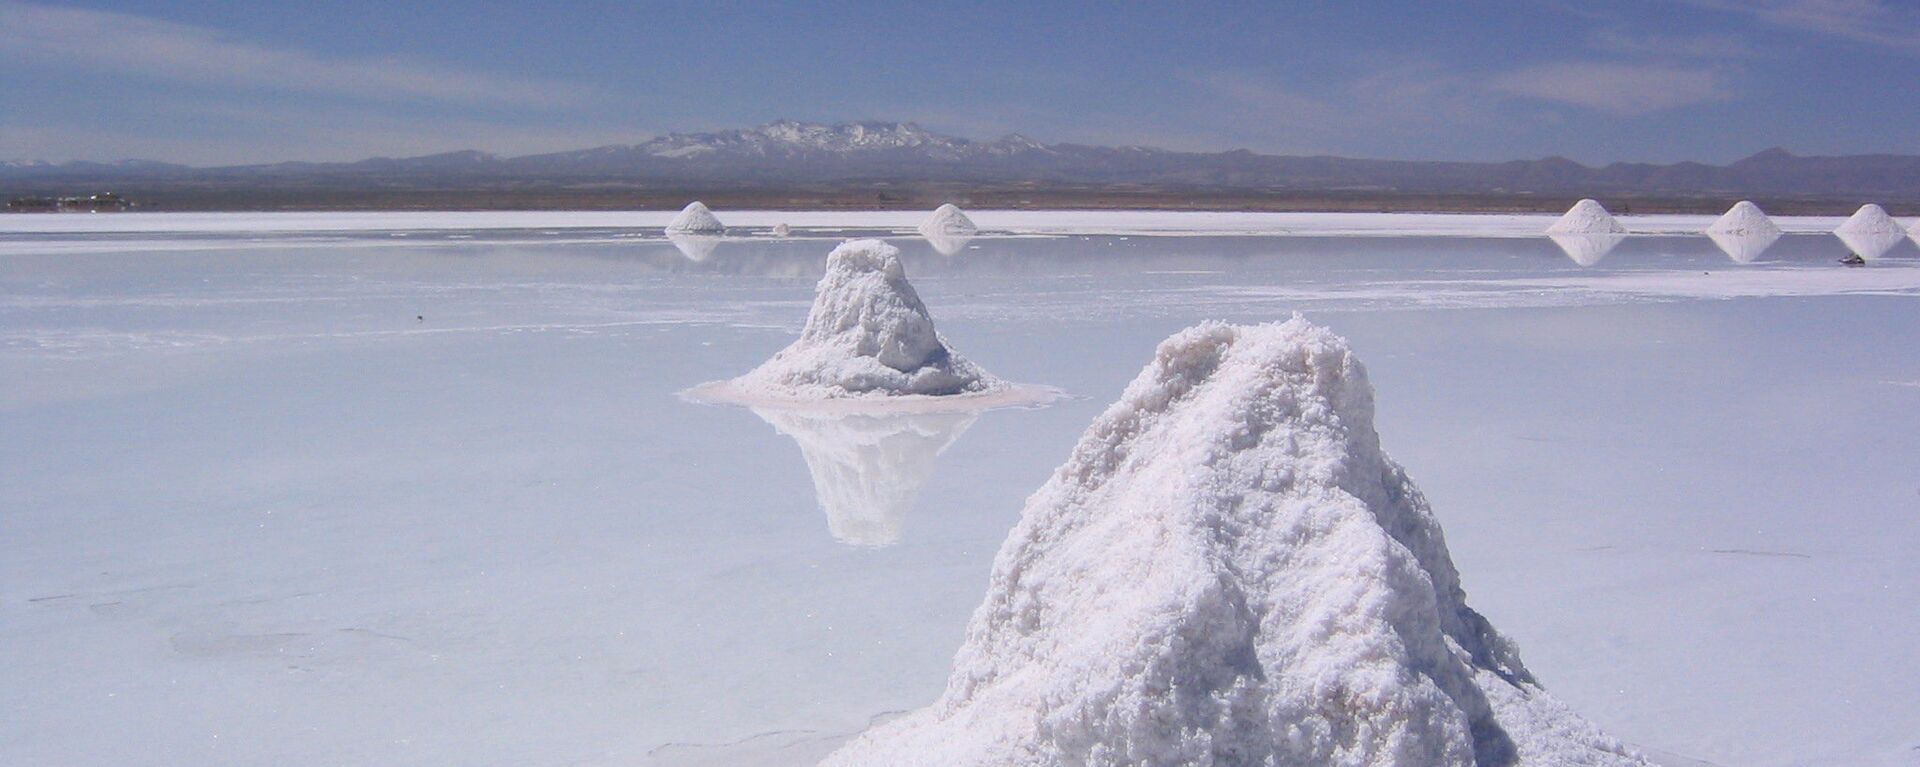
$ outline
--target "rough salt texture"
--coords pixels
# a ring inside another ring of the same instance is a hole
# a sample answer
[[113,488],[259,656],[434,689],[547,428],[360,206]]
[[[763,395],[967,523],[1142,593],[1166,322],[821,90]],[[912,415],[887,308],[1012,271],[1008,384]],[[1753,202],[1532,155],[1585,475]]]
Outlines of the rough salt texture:
[[666,228],[667,233],[708,234],[723,234],[726,228],[704,203],[696,200],[686,206],[680,213],[675,216]]
[[1878,204],[1865,204],[1835,230],[1834,234],[1854,252],[1865,258],[1872,259],[1884,255],[1896,245],[1906,234],[1905,230]]
[[1600,203],[1591,199],[1582,199],[1548,229],[1547,234],[1623,234],[1627,232]]
[[875,728],[824,760],[831,767],[919,765],[1332,765],[1416,767],[1518,765],[1545,767],[1642,765],[1647,763],[1545,694],[1521,663],[1514,646],[1468,606],[1435,517],[1402,469],[1382,454],[1374,428],[1372,388],[1344,340],[1297,317],[1287,323],[1247,327],[1207,322],[1162,342],[1153,360],[1085,434],[1067,462],[1031,499],[996,560],[986,600],[976,611],[944,694],[936,704]]
[[927,220],[920,225],[919,232],[928,237],[946,236],[953,237],[971,237],[978,233],[977,227],[965,213],[955,205],[943,204],[936,209]]
[[981,393],[1003,389],[1009,386],[955,353],[937,333],[929,313],[905,275],[896,248],[878,239],[846,241],[828,255],[826,273],[818,283],[816,298],[800,338],[754,370],[730,382],[734,389],[770,398],[802,400],[919,395],[938,396]]

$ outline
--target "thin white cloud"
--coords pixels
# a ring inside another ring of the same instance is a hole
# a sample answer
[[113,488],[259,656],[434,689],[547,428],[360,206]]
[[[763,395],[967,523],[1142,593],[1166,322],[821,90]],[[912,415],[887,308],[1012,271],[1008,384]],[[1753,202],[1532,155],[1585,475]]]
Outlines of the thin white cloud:
[[1627,31],[1619,28],[1604,28],[1590,35],[1587,41],[1588,47],[1599,52],[1635,60],[1676,60],[1731,61],[1753,58],[1757,52],[1748,42],[1738,36],[1722,33],[1679,35]]
[[1493,77],[1489,83],[1496,90],[1517,96],[1566,104],[1621,116],[1634,116],[1731,98],[1731,89],[1724,76],[1715,69],[1703,67],[1597,61],[1564,61],[1532,66]]
[[1750,15],[1765,23],[1780,27],[1818,33],[1920,54],[1920,8],[1910,3],[1891,3],[1880,0],[1685,0],[1695,6]]
[[485,105],[552,107],[580,103],[590,95],[587,89],[572,84],[470,72],[403,57],[328,57],[302,50],[274,48],[238,39],[221,31],[127,14],[57,7],[0,0],[0,52],[17,61],[29,60],[66,69],[82,69],[111,76],[152,78],[200,86],[323,94],[353,98],[392,101],[417,100]]

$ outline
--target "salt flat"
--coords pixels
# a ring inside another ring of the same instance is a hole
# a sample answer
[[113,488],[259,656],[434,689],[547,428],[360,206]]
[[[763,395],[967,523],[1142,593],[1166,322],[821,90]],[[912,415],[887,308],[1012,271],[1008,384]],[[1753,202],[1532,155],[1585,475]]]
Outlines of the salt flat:
[[[1260,235],[1293,234],[1355,236],[1534,236],[1544,232],[1559,214],[1345,213],[1311,213],[1099,210],[1071,211],[969,210],[968,214],[986,234],[1055,234]],[[0,219],[0,233],[173,233],[276,234],[332,232],[397,232],[501,230],[664,229],[679,211],[559,211],[203,213],[122,213],[107,215],[9,216]],[[720,210],[727,226],[745,229],[770,228],[779,222],[810,229],[888,229],[909,234],[927,218],[924,211],[804,211]],[[1702,233],[1717,215],[1620,215],[1621,221],[1631,233]],[[1847,217],[1781,216],[1773,219],[1789,233],[1826,233],[1845,221]]]
[[[1840,268],[1830,220],[1778,219],[1788,235],[1751,265],[1735,263],[1699,235],[1713,217],[1621,217],[1634,236],[1586,268],[1537,235],[1553,217],[968,212],[988,234],[948,257],[907,235],[925,214],[721,212],[728,226],[750,228],[695,262],[659,235],[666,213],[0,216],[0,646],[0,762],[27,764],[586,764],[803,763],[861,728],[937,697],[992,558],[1023,503],[1166,335],[1203,318],[1264,322],[1299,310],[1347,337],[1370,366],[1383,444],[1429,495],[1473,604],[1516,641],[1548,690],[1608,730],[1641,746],[1721,765],[1915,764],[1920,522],[1920,264],[1910,243],[1865,269]],[[890,237],[941,330],[997,376],[1060,387],[1074,397],[1047,407],[905,423],[819,424],[680,400],[685,387],[742,374],[793,339],[832,241],[854,232]],[[780,222],[799,229],[784,241],[750,229]]]

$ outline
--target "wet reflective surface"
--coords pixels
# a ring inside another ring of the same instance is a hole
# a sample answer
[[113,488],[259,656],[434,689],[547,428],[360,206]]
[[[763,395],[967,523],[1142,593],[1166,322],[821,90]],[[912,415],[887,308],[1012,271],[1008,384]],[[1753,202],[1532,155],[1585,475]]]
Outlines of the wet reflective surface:
[[[1259,322],[1300,310],[1351,338],[1376,383],[1383,443],[1430,495],[1475,606],[1521,643],[1531,668],[1564,701],[1630,741],[1723,764],[1906,764],[1916,740],[1920,582],[1920,259],[1906,242],[1865,268],[1842,268],[1834,236],[1794,229],[1745,263],[1703,235],[1632,235],[1583,266],[1548,238],[986,234],[949,253],[892,228],[795,228],[787,240],[747,226],[688,254],[654,227],[0,234],[0,674],[0,762],[28,764],[596,764],[797,763],[886,712],[923,705],[937,695],[996,550],[1024,501],[1166,335],[1204,317]],[[836,417],[686,403],[678,391],[750,370],[801,327],[825,251],[852,233],[890,236],[946,338],[1001,378],[1062,387],[1075,397],[1044,408],[961,415]]]

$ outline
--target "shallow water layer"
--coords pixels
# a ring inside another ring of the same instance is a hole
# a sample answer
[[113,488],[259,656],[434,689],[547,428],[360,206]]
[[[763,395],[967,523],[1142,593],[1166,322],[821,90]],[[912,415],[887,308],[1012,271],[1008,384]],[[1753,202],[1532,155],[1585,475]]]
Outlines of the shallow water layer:
[[954,346],[1000,377],[1067,390],[1051,407],[929,417],[815,418],[685,402],[676,392],[747,370],[792,338],[833,237],[893,232],[851,220],[788,240],[740,235],[691,251],[614,220],[490,231],[456,217],[391,229],[321,220],[307,229],[93,233],[0,232],[0,647],[0,762],[27,764],[798,764],[873,720],[934,699],[995,552],[1021,505],[1166,335],[1201,318],[1265,321],[1300,311],[1348,336],[1373,373],[1383,443],[1431,497],[1474,605],[1519,643],[1531,668],[1558,697],[1632,743],[1721,764],[1912,764],[1920,738],[1920,563],[1920,265],[1910,244],[1866,268],[1840,268],[1831,236],[1791,233],[1750,264],[1735,263],[1704,236],[1632,236],[1586,267],[1544,237],[1312,236],[1017,232],[978,238],[949,254],[898,236],[913,281]]

